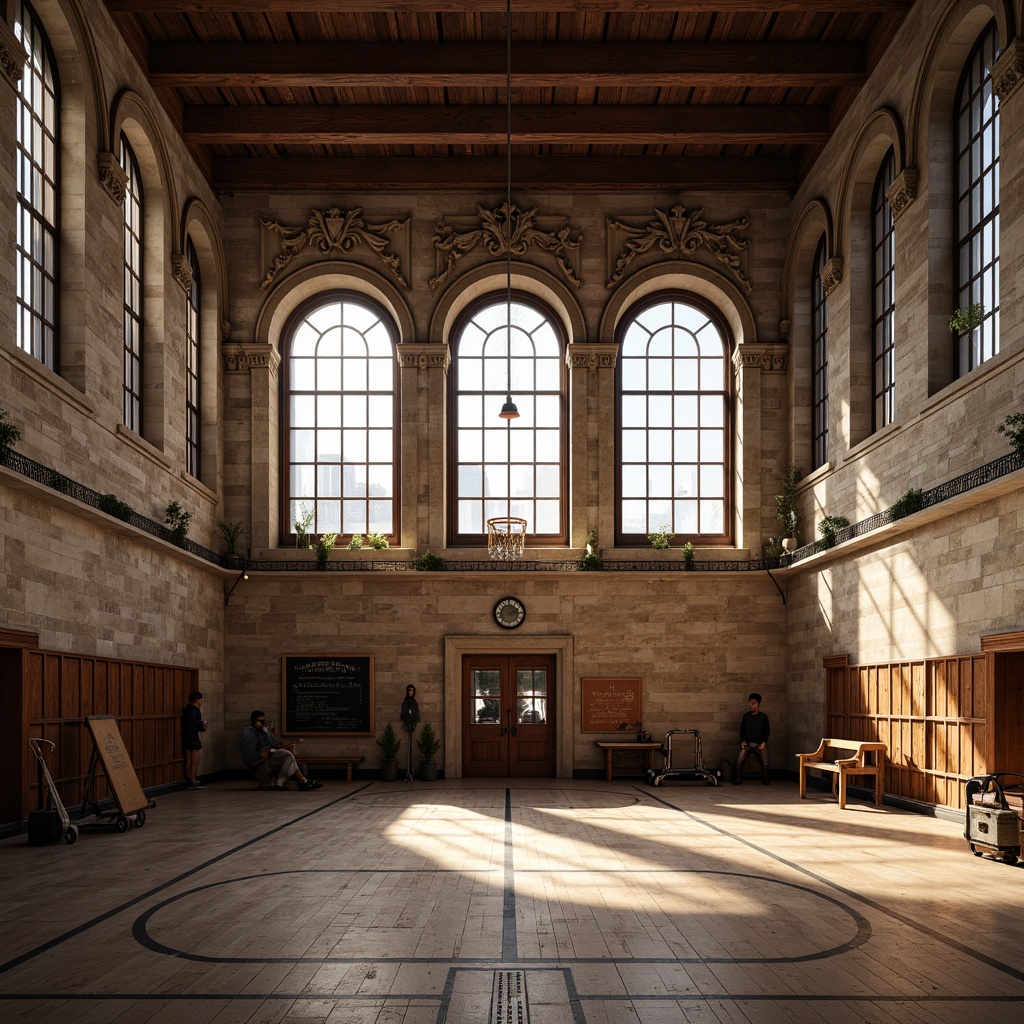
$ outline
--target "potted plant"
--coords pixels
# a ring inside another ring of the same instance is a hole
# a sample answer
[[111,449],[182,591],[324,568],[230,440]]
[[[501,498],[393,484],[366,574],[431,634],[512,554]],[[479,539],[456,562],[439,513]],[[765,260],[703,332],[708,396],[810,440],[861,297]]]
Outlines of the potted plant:
[[949,323],[949,331],[958,337],[967,334],[982,323],[985,317],[985,307],[983,303],[977,302],[967,306],[959,307],[954,311]]
[[351,550],[361,550],[363,546],[363,536],[359,533],[355,533],[352,537],[347,547]]
[[390,721],[385,727],[380,738],[376,741],[383,755],[381,775],[383,781],[395,781],[397,777],[397,759],[400,749],[401,743]]
[[420,571],[439,571],[445,569],[445,562],[441,557],[433,553],[428,549],[420,556],[412,561],[413,570]]
[[768,567],[778,567],[784,550],[781,537],[771,536],[763,547],[763,556]]
[[417,743],[417,747],[423,760],[420,766],[420,778],[426,781],[437,781],[438,769],[435,759],[441,745],[430,723],[423,723]]
[[891,523],[919,511],[923,506],[923,497],[921,489],[907,489],[901,497],[894,502],[886,512]]
[[296,536],[296,547],[302,549],[309,549],[311,545],[309,534],[309,530],[314,520],[313,510],[303,502],[298,507],[294,524],[294,528]]
[[791,552],[797,548],[797,540],[796,533],[798,524],[797,501],[797,483],[803,472],[795,466],[790,466],[785,475],[780,493],[776,496],[777,518],[783,529],[781,543],[784,551]]
[[221,522],[217,525],[226,546],[226,561],[228,567],[238,568],[241,564],[242,559],[235,549],[243,528],[240,522],[229,523]]
[[326,570],[330,552],[333,548],[337,537],[337,533],[328,533],[321,535],[314,545],[318,570]]
[[172,501],[167,504],[165,511],[165,524],[170,529],[174,543],[181,545],[187,536],[191,519],[192,513],[184,510],[177,501]]
[[664,550],[670,547],[669,541],[673,534],[671,527],[667,524],[663,524],[656,529],[647,534],[647,538],[651,543],[652,548],[659,550]]
[[997,431],[1007,437],[1014,451],[1018,454],[1024,453],[1024,412],[1012,413],[997,427]]
[[687,540],[682,546],[682,552],[684,560],[684,565],[686,570],[692,570],[694,561],[695,553],[693,543]]
[[846,517],[840,516],[826,515],[818,524],[818,530],[822,535],[825,547],[829,548],[835,545],[838,532],[844,528],[850,525]]
[[385,535],[378,532],[370,532],[366,538],[366,543],[372,548],[376,550],[383,550],[389,548],[389,542]]
[[97,507],[107,514],[126,522],[130,521],[134,511],[130,505],[122,500],[112,493],[101,495],[97,502]]
[[598,545],[598,536],[596,530],[591,530],[588,534],[584,553],[581,557],[579,564],[579,568],[584,571],[600,571],[603,567],[603,559],[595,552]]
[[8,463],[10,453],[13,447],[21,439],[21,432],[15,424],[7,421],[8,413],[0,407],[0,466]]

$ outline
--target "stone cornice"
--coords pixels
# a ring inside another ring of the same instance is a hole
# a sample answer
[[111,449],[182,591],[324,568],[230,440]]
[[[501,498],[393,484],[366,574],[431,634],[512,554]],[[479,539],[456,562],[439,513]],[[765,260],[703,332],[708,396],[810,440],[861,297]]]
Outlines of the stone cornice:
[[128,181],[127,176],[114,153],[108,152],[100,152],[97,157],[97,168],[99,182],[113,202],[121,206],[125,199]]
[[894,221],[898,220],[901,215],[911,204],[916,199],[919,174],[916,168],[907,167],[894,181],[886,193],[886,198],[889,203]]
[[1008,97],[1016,91],[1024,78],[1024,48],[1019,37],[1010,41],[999,58],[993,65],[991,70],[994,92],[999,98],[1000,102],[1004,102]]
[[0,72],[3,78],[13,89],[17,90],[23,75],[24,66],[26,62],[26,56],[24,47],[6,23],[0,20]]
[[590,343],[582,342],[568,345],[566,355],[566,364],[569,369],[585,369],[589,370],[608,369],[615,369],[619,348],[618,344],[610,343]]
[[736,373],[749,369],[759,369],[764,371],[783,372],[788,371],[788,358],[789,350],[788,345],[767,343],[747,343],[737,346],[732,358],[734,369]]
[[446,372],[450,365],[450,350],[447,343],[402,343],[397,346],[396,351],[399,366],[404,369],[423,369],[438,368]]
[[826,298],[830,295],[842,280],[843,276],[844,263],[842,258],[833,256],[825,265],[820,274],[820,278]]
[[271,345],[259,343],[249,344],[226,344],[221,346],[221,353],[225,371],[234,372],[263,368],[269,369],[272,374],[276,374],[281,358],[276,349]]
[[182,254],[171,254],[171,269],[173,278],[187,296],[191,292],[192,286],[192,269],[187,259]]

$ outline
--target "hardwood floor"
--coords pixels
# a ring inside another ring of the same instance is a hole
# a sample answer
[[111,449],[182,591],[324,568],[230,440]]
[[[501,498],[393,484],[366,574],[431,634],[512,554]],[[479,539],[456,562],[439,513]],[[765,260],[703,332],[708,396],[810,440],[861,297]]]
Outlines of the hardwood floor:
[[843,812],[826,792],[799,802],[795,783],[713,789],[684,780],[654,789],[627,781],[464,780],[434,783],[328,782],[318,792],[254,792],[246,782],[225,782],[160,797],[144,826],[125,833],[85,830],[74,846],[29,847],[24,836],[0,841],[0,1016],[6,1022],[228,1022],[380,1024],[477,1024],[521,1019],[532,1024],[879,1022],[1016,1024],[1024,1015],[1024,868],[971,856],[959,824],[853,799]]

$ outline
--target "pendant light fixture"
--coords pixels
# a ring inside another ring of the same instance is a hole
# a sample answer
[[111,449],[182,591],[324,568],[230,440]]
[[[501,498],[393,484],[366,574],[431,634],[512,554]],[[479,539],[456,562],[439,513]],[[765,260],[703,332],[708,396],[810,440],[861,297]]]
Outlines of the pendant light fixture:
[[500,418],[509,421],[519,418],[519,412],[512,399],[511,390],[512,307],[511,296],[512,223],[511,176],[511,0],[506,0],[506,155],[507,173],[506,206],[506,312],[507,332],[506,349],[507,371],[507,397],[499,414]]

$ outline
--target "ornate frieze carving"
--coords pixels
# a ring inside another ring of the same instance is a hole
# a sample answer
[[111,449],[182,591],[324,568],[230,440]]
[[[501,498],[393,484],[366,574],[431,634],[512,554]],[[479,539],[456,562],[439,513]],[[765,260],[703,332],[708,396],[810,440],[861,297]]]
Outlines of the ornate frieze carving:
[[843,275],[843,260],[839,257],[831,257],[823,268],[819,275],[826,298],[828,297],[838,284],[842,281]]
[[764,343],[746,343],[738,346],[733,355],[733,362],[734,370],[737,374],[743,370],[750,369],[756,369],[772,372],[786,372],[788,368],[788,356],[789,350],[787,345]]
[[588,370],[615,369],[619,346],[615,344],[582,342],[569,345],[566,354],[566,364],[569,369],[584,369]]
[[741,268],[740,254],[749,246],[749,239],[738,237],[748,227],[749,221],[746,217],[724,224],[709,224],[703,217],[703,208],[689,212],[680,204],[667,211],[655,208],[655,219],[638,225],[622,219],[608,218],[609,264],[614,257],[614,267],[607,282],[608,289],[614,286],[623,278],[632,261],[654,251],[666,259],[690,259],[702,248],[729,269],[746,291],[751,291],[751,284]]
[[187,259],[182,254],[172,254],[171,259],[171,269],[173,278],[176,282],[186,294],[190,293],[192,286],[192,269]]
[[1024,49],[1019,38],[1015,38],[1007,46],[997,61],[993,65],[991,70],[994,91],[1001,102],[1005,101],[1019,86],[1024,78]]
[[900,216],[916,198],[919,174],[917,169],[908,167],[896,178],[886,193],[886,198],[891,208],[894,221],[898,220]]
[[[523,257],[531,247],[552,255],[563,277],[576,288],[581,287],[579,250],[583,237],[580,232],[574,235],[566,217],[538,217],[536,208],[523,211],[517,205],[506,202],[490,210],[478,205],[476,224],[469,218],[445,218],[435,224],[436,233],[432,240],[435,248],[435,275],[428,281],[433,291],[445,282],[459,259],[479,246],[493,257]],[[548,224],[553,230],[544,230]]]
[[336,207],[325,210],[313,209],[305,226],[296,228],[283,225],[275,221],[261,219],[260,223],[265,230],[278,237],[280,250],[273,258],[260,287],[264,291],[279,273],[303,250],[308,247],[329,258],[338,258],[361,246],[366,246],[376,255],[400,284],[408,290],[409,284],[401,269],[401,257],[390,248],[399,232],[404,236],[406,249],[410,221],[394,219],[381,224],[371,224],[363,219],[361,206],[346,211]]
[[252,344],[234,344],[222,345],[221,350],[224,368],[228,372],[248,371],[254,369],[264,368],[269,369],[275,376],[281,360],[279,353],[272,345],[260,343]]
[[403,343],[398,345],[396,349],[399,366],[404,369],[423,369],[438,368],[446,372],[450,364],[450,353],[449,346],[444,343]]
[[4,21],[0,18],[0,71],[4,80],[16,91],[22,78],[26,57],[25,48]]
[[108,152],[100,152],[97,157],[97,166],[99,182],[110,198],[118,205],[123,205],[125,199],[128,181],[127,176],[115,154]]
[[231,328],[231,322],[225,319],[221,321],[220,327],[221,333],[221,342],[228,342],[230,338]]

